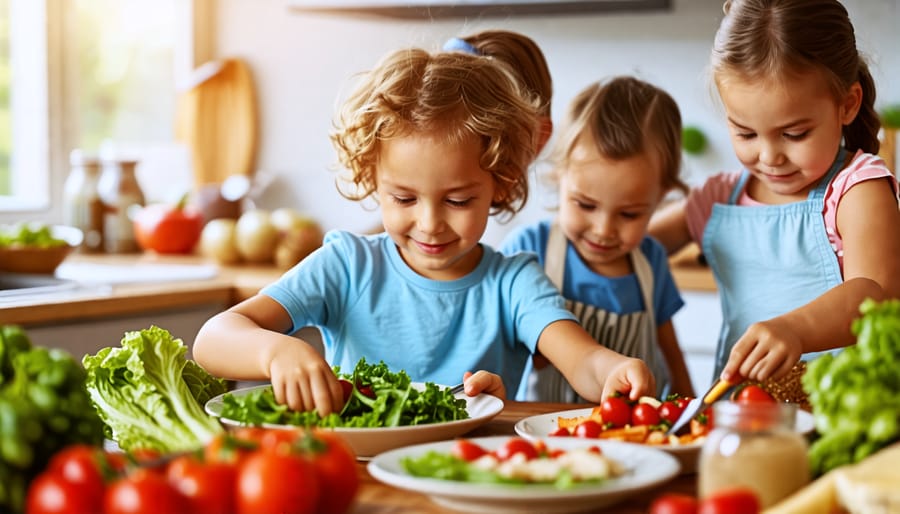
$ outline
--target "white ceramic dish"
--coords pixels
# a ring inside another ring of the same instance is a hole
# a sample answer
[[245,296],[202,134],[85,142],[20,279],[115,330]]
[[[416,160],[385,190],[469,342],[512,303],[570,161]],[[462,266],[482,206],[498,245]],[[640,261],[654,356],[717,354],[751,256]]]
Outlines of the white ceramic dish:
[[[376,479],[389,485],[428,495],[436,504],[459,511],[491,513],[561,513],[593,510],[616,503],[666,481],[678,474],[679,463],[668,454],[652,447],[620,442],[569,438],[553,438],[547,441],[548,447],[566,450],[591,446],[600,446],[605,455],[619,462],[625,469],[624,475],[599,483],[585,483],[566,490],[560,490],[549,484],[534,484],[514,485],[473,483],[416,477],[409,474],[402,467],[401,458],[419,456],[429,451],[449,452],[455,442],[444,441],[401,448],[378,454],[368,465],[368,471]],[[511,436],[494,436],[470,439],[489,450],[494,450],[508,440]]]
[[[469,397],[459,392],[455,397],[465,399],[467,403],[466,409],[469,415],[468,419],[448,422],[411,426],[383,428],[335,428],[334,431],[342,436],[353,449],[359,459],[368,459],[379,453],[403,446],[452,438],[463,434],[487,422],[501,412],[504,404],[499,398],[485,394]],[[209,400],[205,406],[206,412],[219,418],[224,425],[241,426],[245,424],[232,419],[220,417],[223,407],[222,394]],[[230,392],[237,396],[245,395],[259,389],[271,387],[268,385],[259,385]],[[291,425],[264,424],[267,428],[297,428]],[[413,382],[414,387],[422,388],[425,384]]]
[[[591,415],[592,407],[583,408],[532,416],[523,419],[514,424],[516,433],[528,439],[547,438],[549,433],[558,428],[557,418],[562,417],[566,418],[586,416]],[[674,446],[670,445],[653,446],[670,454],[681,463],[681,473],[691,473],[696,472],[702,441],[690,444]],[[795,430],[800,433],[806,434],[814,430],[814,418],[810,413],[798,409],[796,419]],[[552,437],[551,440],[566,439],[566,437]]]

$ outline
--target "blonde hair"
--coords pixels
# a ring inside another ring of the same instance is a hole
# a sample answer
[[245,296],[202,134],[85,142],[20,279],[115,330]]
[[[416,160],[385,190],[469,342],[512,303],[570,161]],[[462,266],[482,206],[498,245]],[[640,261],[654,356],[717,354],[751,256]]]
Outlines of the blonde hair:
[[568,166],[571,154],[580,137],[585,134],[589,134],[599,153],[607,159],[620,160],[651,152],[655,154],[660,165],[662,183],[664,190],[677,189],[685,193],[689,188],[680,177],[681,159],[681,137],[682,125],[680,112],[676,103],[669,94],[653,85],[633,77],[619,76],[603,82],[595,82],[584,89],[570,102],[563,125],[552,154],[557,174]]
[[550,118],[553,90],[552,79],[545,56],[534,40],[520,33],[504,30],[486,30],[460,38],[468,43],[482,55],[499,59],[510,65],[520,77],[525,87],[541,99],[541,104],[538,114]]
[[342,195],[352,200],[361,200],[373,194],[377,187],[376,171],[382,142],[415,133],[438,134],[447,141],[455,143],[474,138],[481,142],[481,168],[492,174],[497,188],[491,212],[512,215],[523,207],[528,195],[527,167],[534,157],[533,139],[537,126],[537,109],[540,102],[523,90],[514,73],[507,65],[496,60],[459,52],[440,52],[432,54],[417,47],[389,53],[375,68],[362,76],[362,80],[340,109],[330,138],[337,151],[340,162],[350,173],[339,177],[338,188]]
[[858,81],[862,88],[862,103],[859,113],[851,123],[843,127],[845,146],[852,151],[859,149],[876,155],[879,149],[878,132],[880,128],[880,121],[874,106],[876,92],[874,81],[864,60],[857,50],[854,29],[845,8],[837,0],[737,0],[724,2],[725,15],[716,34],[711,57],[711,68],[717,83],[733,75],[746,79],[756,79],[777,77],[786,78],[816,71],[827,83],[836,101],[840,102],[851,86]]

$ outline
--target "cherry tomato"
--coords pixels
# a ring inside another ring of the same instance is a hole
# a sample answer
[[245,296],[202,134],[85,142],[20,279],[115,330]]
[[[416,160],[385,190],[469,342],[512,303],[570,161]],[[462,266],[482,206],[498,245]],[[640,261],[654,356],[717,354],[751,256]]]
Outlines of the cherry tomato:
[[560,437],[571,436],[572,434],[569,430],[568,428],[563,427],[559,427],[554,430],[547,435],[549,436]]
[[348,511],[360,486],[356,463],[356,458],[354,452],[342,437],[334,432],[326,430],[320,430],[304,434],[299,441],[299,446],[305,456],[311,461],[314,472],[318,477],[321,488],[317,512],[322,513],[342,514]]
[[221,461],[215,461],[207,462],[194,455],[189,454],[177,457],[169,463],[166,469],[166,475],[170,483],[187,498],[188,507],[193,514],[229,514],[234,511],[234,495],[222,493],[233,491],[235,486],[237,469],[234,464]]
[[496,450],[496,455],[499,461],[505,461],[509,459],[517,453],[522,453],[527,460],[531,460],[539,456],[537,449],[528,441],[522,438],[517,437],[513,437],[508,440]]
[[677,406],[682,409],[685,409],[690,402],[694,398],[687,396],[678,396],[674,401]]
[[669,493],[661,496],[652,502],[650,507],[649,514],[697,514],[699,503],[697,499],[689,495],[674,493]]
[[690,421],[690,433],[695,436],[700,436],[708,434],[714,427],[713,408],[707,408],[700,414]]
[[66,447],[54,454],[47,466],[46,471],[58,474],[64,479],[80,488],[84,495],[95,500],[96,507],[89,511],[94,512],[99,511],[102,505],[102,498],[105,485],[104,476],[110,476],[115,470],[114,465],[108,462],[106,454],[101,448],[84,444],[74,444]]
[[679,407],[675,401],[665,401],[660,406],[657,412],[658,412],[660,419],[666,421],[670,424],[674,424],[680,416],[684,409],[683,407]]
[[474,461],[488,453],[488,451],[479,445],[467,439],[456,439],[451,450],[451,454],[457,458],[469,462]]
[[311,514],[315,512],[320,498],[320,482],[312,464],[301,455],[291,452],[260,451],[252,453],[238,468],[236,487],[236,514],[263,514],[270,513],[293,514]]
[[601,415],[604,423],[608,423],[615,427],[623,427],[631,422],[631,407],[622,397],[610,396],[601,403]]
[[758,514],[761,508],[759,500],[755,492],[749,489],[741,487],[723,489],[712,493],[701,500],[699,505],[698,514]]
[[94,496],[75,482],[69,481],[60,474],[53,472],[43,472],[33,479],[28,488],[26,497],[25,514],[67,514],[98,513],[102,512],[102,490],[100,496]]
[[375,399],[376,395],[373,390],[370,386],[362,385],[364,386],[358,386],[357,389],[361,394],[369,398]]
[[573,435],[584,438],[597,438],[603,431],[603,426],[596,421],[589,419],[578,424],[575,428]]
[[154,514],[163,512],[171,514],[186,514],[190,512],[187,500],[166,478],[163,474],[146,469],[138,469],[108,485],[103,498],[104,514]]
[[732,395],[732,400],[738,403],[744,404],[755,403],[775,403],[776,400],[767,392],[758,385],[748,384],[741,388]]
[[632,424],[637,426],[644,425],[656,425],[660,423],[660,416],[656,408],[651,405],[644,403],[640,403],[635,405],[631,412]]
[[342,389],[343,399],[345,403],[349,400],[352,394],[353,389],[353,385],[350,381],[343,379],[339,379],[339,383]]

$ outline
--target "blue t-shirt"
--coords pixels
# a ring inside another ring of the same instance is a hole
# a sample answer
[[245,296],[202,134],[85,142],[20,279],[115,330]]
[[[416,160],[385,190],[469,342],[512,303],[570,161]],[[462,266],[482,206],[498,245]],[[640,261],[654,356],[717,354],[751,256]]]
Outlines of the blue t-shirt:
[[[595,272],[586,265],[572,244],[567,242],[563,288],[562,294],[566,298],[619,314],[627,314],[646,310],[637,277],[634,273],[619,277],[606,277]],[[654,275],[654,312],[657,325],[665,324],[684,304],[670,271],[667,255],[661,244],[649,236],[645,236],[640,245],[640,249],[648,260]],[[546,220],[518,228],[508,235],[501,245],[500,252],[511,255],[521,252],[536,253],[541,266],[545,266],[547,244],[552,220]]]
[[384,361],[393,371],[405,370],[415,382],[429,381],[447,385],[460,382],[465,371],[486,370],[500,375],[509,394],[515,394],[527,362],[544,328],[555,321],[575,319],[533,255],[505,256],[482,244],[483,257],[475,270],[460,279],[449,281],[431,280],[416,273],[405,264],[394,243],[386,233],[362,237],[341,230],[327,233],[323,245],[278,280],[260,291],[282,305],[291,316],[294,330],[307,326],[315,326],[322,330],[326,361],[348,373],[363,356],[370,362]]

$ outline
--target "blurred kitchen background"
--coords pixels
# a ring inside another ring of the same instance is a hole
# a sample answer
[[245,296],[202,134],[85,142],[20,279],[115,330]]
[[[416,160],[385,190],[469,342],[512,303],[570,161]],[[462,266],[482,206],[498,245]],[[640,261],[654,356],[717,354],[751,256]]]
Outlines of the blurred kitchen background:
[[[327,137],[334,108],[356,73],[370,68],[384,53],[409,44],[435,50],[450,37],[490,28],[510,29],[529,35],[544,49],[554,81],[553,118],[558,122],[569,99],[586,84],[613,74],[633,74],[666,88],[680,104],[685,124],[700,128],[710,140],[704,154],[686,156],[684,174],[692,184],[721,169],[733,167],[735,160],[705,72],[710,44],[723,11],[721,0],[621,1],[586,1],[581,13],[554,12],[552,1],[540,2],[542,14],[518,14],[510,8],[489,8],[498,2],[447,1],[442,3],[471,6],[459,17],[393,17],[362,13],[318,13],[299,8],[315,4],[336,6],[366,2],[289,0],[0,0],[0,171],[0,223],[28,219],[60,222],[62,186],[69,170],[68,153],[75,148],[105,156],[138,160],[137,176],[147,201],[173,201],[201,181],[242,173],[254,178],[253,202],[262,208],[292,207],[312,215],[326,229],[368,230],[380,222],[376,209],[344,200],[335,190],[334,152]],[[846,0],[861,50],[866,54],[878,87],[877,107],[900,103],[900,0]],[[496,245],[511,226],[547,215],[548,194],[538,183],[525,211],[508,225],[491,224],[484,240]],[[190,137],[203,123],[220,127],[215,137]],[[485,4],[488,15],[472,13],[471,4]],[[217,90],[200,100],[195,95],[206,86]],[[228,85],[211,86],[217,74],[228,81]]]

